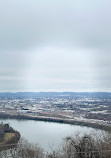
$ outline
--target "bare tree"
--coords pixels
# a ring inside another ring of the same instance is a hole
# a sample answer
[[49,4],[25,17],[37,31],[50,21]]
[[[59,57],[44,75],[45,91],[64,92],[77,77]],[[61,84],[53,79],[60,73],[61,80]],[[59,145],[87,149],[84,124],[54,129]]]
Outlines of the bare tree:
[[13,146],[9,148],[11,149],[5,150],[3,150],[0,154],[0,158],[111,158],[111,134],[106,133],[102,134],[104,135],[98,136],[95,134],[94,136],[90,134],[91,135],[84,134],[86,135],[81,136],[79,135],[75,135],[75,137],[66,137],[62,146],[61,149],[57,150],[53,150],[52,148],[52,152],[45,154],[44,155],[43,149],[42,149],[37,145],[30,144],[27,140],[21,139],[17,145],[13,147]]
[[11,148],[7,150],[2,151],[0,155],[0,158],[3,158],[1,157],[6,158],[43,158],[44,156],[44,154],[43,149],[42,149],[37,145],[30,144],[27,140],[23,139],[21,139],[17,145],[16,147]]

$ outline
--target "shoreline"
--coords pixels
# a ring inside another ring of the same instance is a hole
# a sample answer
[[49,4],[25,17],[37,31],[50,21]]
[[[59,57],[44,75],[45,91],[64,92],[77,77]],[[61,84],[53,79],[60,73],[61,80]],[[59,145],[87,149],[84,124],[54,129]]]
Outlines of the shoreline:
[[0,118],[3,119],[11,119],[26,120],[34,120],[48,122],[61,123],[65,124],[76,125],[90,127],[97,129],[100,129],[106,131],[111,132],[111,125],[106,125],[98,123],[88,122],[80,120],[79,122],[79,120],[69,119],[64,119],[52,117],[40,116],[23,115],[17,114],[13,115],[15,114],[0,113]]
[[5,124],[1,123],[0,126],[1,124],[1,132],[3,133],[0,133],[1,134],[0,141],[0,152],[4,150],[8,150],[7,149],[15,147],[20,139],[20,137],[21,137],[19,132],[14,129],[10,126],[8,125],[10,124]]

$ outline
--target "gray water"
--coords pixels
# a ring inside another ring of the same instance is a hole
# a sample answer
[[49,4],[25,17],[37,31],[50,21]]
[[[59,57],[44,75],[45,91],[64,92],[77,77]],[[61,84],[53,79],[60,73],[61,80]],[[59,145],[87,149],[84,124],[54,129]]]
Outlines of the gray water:
[[39,144],[45,151],[49,151],[52,149],[50,148],[57,149],[55,148],[59,147],[63,140],[66,136],[70,136],[75,134],[79,132],[81,134],[87,133],[87,134],[92,132],[96,132],[101,131],[90,127],[89,127],[74,125],[65,124],[55,123],[45,122],[41,121],[29,120],[25,120],[7,119],[0,119],[0,122],[8,123],[16,130],[20,132],[21,136],[28,140],[29,142]]

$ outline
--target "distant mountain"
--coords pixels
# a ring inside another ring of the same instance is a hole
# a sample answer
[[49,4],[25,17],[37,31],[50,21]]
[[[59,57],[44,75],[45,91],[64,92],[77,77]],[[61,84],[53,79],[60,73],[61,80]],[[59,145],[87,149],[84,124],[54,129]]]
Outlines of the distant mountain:
[[105,92],[18,92],[16,93],[0,93],[0,97],[21,97],[19,98],[24,97],[94,97],[105,98],[109,97],[107,98],[111,97],[111,93]]

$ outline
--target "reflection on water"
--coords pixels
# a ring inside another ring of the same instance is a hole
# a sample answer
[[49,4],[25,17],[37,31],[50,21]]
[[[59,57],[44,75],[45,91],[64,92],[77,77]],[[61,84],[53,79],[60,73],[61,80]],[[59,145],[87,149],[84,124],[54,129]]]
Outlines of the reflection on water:
[[0,119],[0,122],[8,123],[16,130],[20,132],[21,136],[28,140],[29,142],[38,144],[46,151],[50,151],[50,147],[57,148],[62,142],[63,138],[67,137],[65,136],[70,136],[76,134],[78,131],[81,134],[95,132],[99,131],[93,128],[81,126],[75,125],[64,124],[56,123],[52,123],[40,121],[30,120],[25,120],[7,119]]

